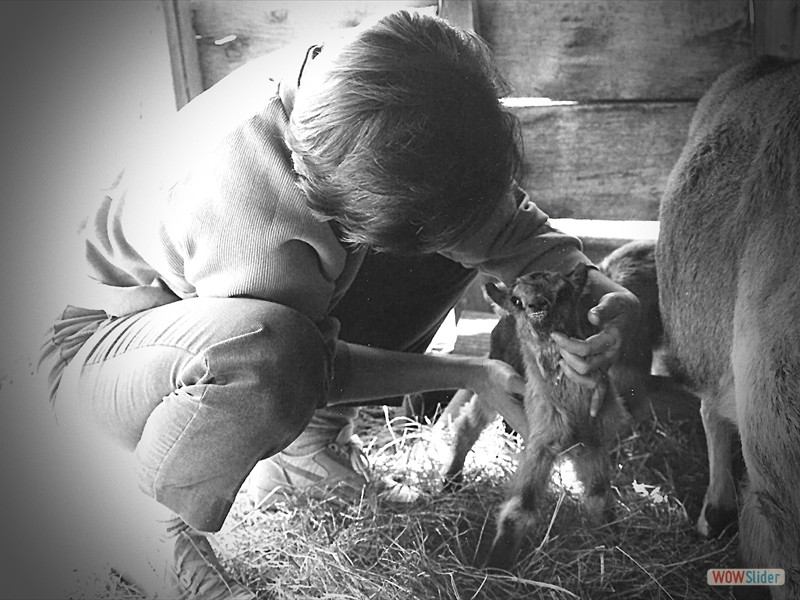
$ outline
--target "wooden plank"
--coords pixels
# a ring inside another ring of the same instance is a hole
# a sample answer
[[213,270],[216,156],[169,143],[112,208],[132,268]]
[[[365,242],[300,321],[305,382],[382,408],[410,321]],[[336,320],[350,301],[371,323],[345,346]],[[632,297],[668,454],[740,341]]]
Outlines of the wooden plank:
[[570,235],[577,237],[582,241],[584,254],[597,264],[605,257],[613,251],[629,241],[638,240],[647,240],[654,241],[658,238],[659,228],[659,221],[613,221],[589,219],[560,219],[556,218],[551,220],[552,225],[557,229]]
[[592,99],[698,99],[721,72],[750,55],[751,49],[748,0],[545,0],[535,1],[481,0],[479,4],[480,33],[492,47],[496,61],[515,89],[514,96],[540,96],[563,100]]
[[657,220],[659,203],[667,178],[685,143],[688,128],[695,106],[693,102],[663,103],[622,103],[525,108],[513,110],[520,120],[525,153],[525,173],[520,181],[536,204],[553,218],[628,220]]
[[478,0],[439,0],[437,14],[444,19],[456,26],[479,33]]
[[480,311],[470,310],[463,313],[457,324],[457,336],[453,353],[460,355],[477,356],[488,356],[490,344],[490,333],[499,320],[497,316],[490,312],[488,308]]
[[753,0],[753,34],[754,52],[758,55],[772,55],[787,58],[800,58],[800,0]]
[[197,43],[191,21],[190,6],[185,2],[178,0],[162,0],[172,71],[176,103],[176,107],[180,109],[194,97],[203,91],[202,76],[197,48]]
[[435,15],[438,6],[436,0],[310,1],[285,0],[192,0],[191,7],[203,80],[203,85],[206,89],[236,68],[253,59],[291,44],[315,43],[335,30],[357,25],[365,20],[403,8],[421,9]]
[[613,221],[597,219],[564,219],[554,218],[550,220],[554,227],[570,235],[585,239],[630,240],[636,239],[641,240],[656,240],[659,233],[659,222],[655,220],[649,221]]

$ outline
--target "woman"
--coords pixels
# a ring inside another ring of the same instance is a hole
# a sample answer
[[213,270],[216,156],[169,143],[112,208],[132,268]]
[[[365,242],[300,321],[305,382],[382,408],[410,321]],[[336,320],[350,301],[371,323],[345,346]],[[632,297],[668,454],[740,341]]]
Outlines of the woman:
[[[78,294],[55,325],[44,356],[51,362],[51,387],[56,413],[82,422],[130,454],[140,489],[152,502],[163,532],[147,567],[129,571],[147,592],[245,598],[253,595],[223,574],[203,533],[219,530],[242,483],[262,458],[254,478],[261,495],[294,486],[359,488],[366,480],[350,459],[353,404],[416,392],[465,388],[480,394],[512,422],[525,423],[513,394],[523,392],[523,381],[504,363],[485,358],[422,355],[436,328],[479,270],[507,281],[532,270],[569,270],[587,260],[576,240],[551,229],[545,216],[515,183],[520,162],[516,121],[499,104],[500,78],[479,38],[435,18],[400,12],[322,47],[309,48],[291,74],[277,82],[269,78],[269,61],[250,63],[195,99],[104,195],[83,229],[81,250],[91,284]],[[590,290],[597,304],[589,314],[602,331],[585,342],[560,338],[567,375],[591,387],[603,387],[603,370],[616,358],[622,338],[639,316],[636,297],[591,269]],[[146,569],[162,573],[158,591]]]

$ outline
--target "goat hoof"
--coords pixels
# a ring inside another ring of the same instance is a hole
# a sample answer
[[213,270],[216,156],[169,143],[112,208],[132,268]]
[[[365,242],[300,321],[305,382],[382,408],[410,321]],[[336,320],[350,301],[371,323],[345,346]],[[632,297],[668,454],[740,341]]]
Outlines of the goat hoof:
[[501,549],[494,548],[491,551],[484,564],[484,568],[488,570],[499,570],[508,572],[514,563],[514,559],[508,552]]
[[697,526],[697,531],[704,537],[717,537],[731,524],[736,522],[739,514],[735,508],[725,508],[709,504],[705,504],[698,519]]

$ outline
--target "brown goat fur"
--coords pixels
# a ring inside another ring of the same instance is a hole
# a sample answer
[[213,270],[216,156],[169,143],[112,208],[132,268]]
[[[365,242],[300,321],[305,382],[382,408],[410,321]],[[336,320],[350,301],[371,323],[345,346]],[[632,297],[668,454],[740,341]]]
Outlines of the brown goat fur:
[[[650,376],[653,351],[660,345],[661,329],[655,260],[655,241],[641,240],[627,243],[610,253],[598,266],[601,272],[636,295],[641,305],[641,317],[639,325],[625,342],[619,360],[609,370],[610,381],[632,415],[638,420],[648,417],[655,408],[648,401],[654,387],[666,387],[663,380],[653,383],[657,378]],[[459,483],[466,456],[484,430],[498,415],[470,391],[460,390],[453,398],[442,416],[442,421],[448,422],[453,435],[451,452],[444,469],[446,488]],[[491,336],[491,356],[504,360],[524,376],[525,370],[519,342],[513,327],[498,324]],[[487,301],[494,305],[496,313],[505,312],[483,291]]]
[[668,181],[661,207],[657,263],[661,310],[670,372],[702,397],[701,411],[709,449],[710,479],[698,528],[702,534],[715,534],[737,510],[736,488],[731,471],[731,436],[738,429],[749,482],[739,505],[740,553],[744,566],[785,569],[787,584],[772,588],[772,598],[800,598],[800,322],[798,308],[800,300],[800,129],[800,63],[765,57],[736,67],[719,78],[699,104],[690,127],[688,141]]
[[[651,407],[647,397],[653,390],[655,378],[650,377],[655,350],[660,347],[662,338],[662,327],[659,309],[659,299],[655,258],[655,240],[636,240],[625,244],[609,254],[597,265],[601,272],[636,295],[640,303],[640,317],[638,326],[633,329],[623,345],[619,360],[609,368],[609,378],[628,409],[638,422],[651,416],[651,410],[659,411],[663,406]],[[660,380],[656,385],[665,386],[664,380]]]
[[[584,503],[590,520],[597,525],[602,521],[607,500],[610,467],[608,445],[628,420],[627,413],[611,385],[597,417],[590,417],[589,410],[592,391],[562,376],[559,364],[560,354],[549,334],[558,331],[583,340],[594,331],[587,319],[588,299],[584,292],[588,268],[582,264],[567,276],[552,272],[533,273],[517,279],[509,291],[487,283],[486,292],[505,314],[493,330],[490,357],[504,360],[524,373],[526,379],[525,410],[529,426],[526,445],[521,457],[512,491],[501,508],[497,523],[497,532],[487,563],[490,567],[509,568],[516,557],[521,541],[536,519],[536,513],[546,492],[553,466],[558,459],[568,458],[573,461],[578,479],[585,485]],[[476,397],[470,404],[481,404]]]

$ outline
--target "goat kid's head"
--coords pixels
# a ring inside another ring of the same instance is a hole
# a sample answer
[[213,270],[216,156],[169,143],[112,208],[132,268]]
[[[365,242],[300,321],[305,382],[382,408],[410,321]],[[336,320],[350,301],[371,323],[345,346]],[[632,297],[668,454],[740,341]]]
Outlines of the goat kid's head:
[[584,337],[580,334],[584,328],[585,311],[581,310],[579,301],[585,290],[588,272],[588,266],[581,264],[567,275],[551,271],[536,272],[517,278],[510,289],[490,283],[484,286],[484,294],[501,315],[509,315],[532,334],[538,337],[544,337],[555,331],[561,332],[573,337]]

